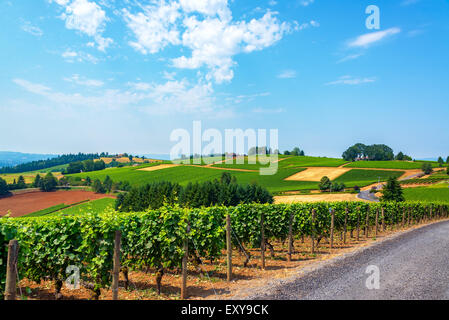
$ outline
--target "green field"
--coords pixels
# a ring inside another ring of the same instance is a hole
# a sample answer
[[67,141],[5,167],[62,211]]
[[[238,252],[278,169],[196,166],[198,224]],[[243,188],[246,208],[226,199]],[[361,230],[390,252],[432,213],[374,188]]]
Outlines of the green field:
[[[71,175],[84,178],[88,175],[92,180],[97,179],[104,180],[108,174],[113,181],[127,181],[134,186],[140,186],[151,182],[166,181],[175,182],[185,186],[190,182],[202,182],[219,179],[224,171],[215,169],[190,166],[186,165],[154,171],[147,171],[137,170],[143,166],[128,168],[116,168],[93,172]],[[231,175],[236,177],[239,183],[256,183],[267,188],[273,192],[297,190],[317,189],[318,182],[308,182],[282,181],[286,178],[302,170],[296,169],[281,168],[275,175],[269,176],[261,176],[258,172],[248,172],[228,171]]]
[[23,217],[38,217],[48,215],[55,212],[56,211],[61,210],[68,207],[68,206],[64,204],[61,204],[54,206],[41,210],[28,214],[25,216]]
[[[353,162],[345,166],[349,168],[367,168],[390,169],[399,169],[408,170],[417,169],[421,169],[423,164],[425,161],[408,162],[406,161],[360,161],[356,162]],[[435,169],[439,164],[435,162],[430,162]]]
[[353,169],[344,174],[336,179],[335,182],[344,183],[348,187],[353,187],[356,185],[362,187],[378,181],[380,177],[380,181],[386,181],[389,177],[394,177],[398,178],[404,174],[404,171],[391,171],[373,170],[369,170]]
[[88,213],[86,212],[93,213],[99,213],[103,212],[108,208],[115,208],[115,199],[109,198],[100,199],[87,202],[58,211],[49,215],[74,215]]
[[319,157],[299,156],[301,157],[289,157],[288,159],[280,161],[279,164],[282,167],[338,167],[343,165],[348,162],[346,160],[333,158]]
[[449,202],[449,184],[444,183],[442,184],[438,184],[431,186],[427,187],[409,188],[404,189],[404,195],[407,201],[424,201],[431,202],[438,201]]
[[4,179],[7,183],[13,183],[15,179],[17,181],[19,177],[19,176],[23,176],[25,179],[25,183],[30,183],[34,182],[35,177],[38,173],[42,176],[49,172],[60,172],[65,169],[68,165],[61,165],[59,166],[55,166],[50,168],[39,170],[20,173],[6,174],[0,174],[0,178]]
[[[236,165],[238,164],[229,165],[221,164],[216,166],[233,168],[248,169],[256,170],[252,172],[228,171],[231,175],[236,177],[238,182],[243,184],[250,183],[256,183],[267,188],[271,192],[276,193],[288,191],[298,191],[318,189],[318,182],[298,181],[285,181],[284,179],[294,174],[303,170],[303,167],[318,167],[322,166],[333,167],[337,167],[347,162],[340,159],[309,157],[285,157],[288,159],[283,160],[278,163],[279,167],[277,173],[271,176],[263,176],[259,174],[260,164],[252,165]],[[147,165],[134,167],[114,168],[93,172],[77,174],[72,176],[78,176],[84,178],[88,175],[92,180],[97,179],[104,180],[107,175],[114,181],[127,181],[134,186],[141,186],[151,182],[169,181],[178,183],[185,186],[190,182],[204,182],[220,178],[224,170],[213,169],[211,168],[185,165],[153,171],[143,171],[138,169],[150,166],[154,166],[158,164]],[[398,177],[402,175],[403,171],[361,170],[352,170],[335,180],[344,183],[349,187],[357,186],[362,187],[377,182],[379,176],[383,182],[391,176]]]
[[103,212],[108,208],[114,208],[115,204],[115,199],[109,198],[105,198],[96,200],[88,201],[83,201],[82,203],[71,205],[61,204],[54,206],[35,212],[29,214],[22,217],[22,218],[27,217],[54,216],[55,215],[73,215],[87,213],[87,212],[94,213],[99,213]]

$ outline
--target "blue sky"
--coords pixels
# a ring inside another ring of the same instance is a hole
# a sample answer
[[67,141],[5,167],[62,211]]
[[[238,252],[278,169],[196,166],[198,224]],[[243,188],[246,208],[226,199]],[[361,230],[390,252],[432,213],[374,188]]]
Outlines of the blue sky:
[[[171,131],[180,127],[191,131],[193,120],[201,120],[204,129],[253,128],[279,129],[279,147],[283,150],[299,146],[311,155],[340,156],[346,147],[355,143],[384,143],[419,158],[449,155],[449,2],[442,0],[335,1],[327,0],[256,1],[196,0],[159,1],[107,0],[17,0],[0,2],[0,38],[3,44],[0,53],[0,112],[2,128],[0,150],[43,153],[90,152],[169,153],[173,143],[169,139]],[[365,24],[367,5],[377,5],[380,10],[380,30],[368,30]]]

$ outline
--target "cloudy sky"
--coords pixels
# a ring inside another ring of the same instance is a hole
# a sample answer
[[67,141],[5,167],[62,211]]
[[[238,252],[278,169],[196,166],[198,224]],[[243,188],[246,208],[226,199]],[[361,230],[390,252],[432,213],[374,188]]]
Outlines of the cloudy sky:
[[[324,0],[147,0],[11,0],[0,2],[0,36],[2,47],[0,54],[0,150],[44,153],[92,152],[169,153],[174,143],[169,141],[170,133],[177,128],[192,130],[192,121],[201,120],[204,129],[262,128],[279,130],[279,146],[283,150],[299,146],[312,155],[339,156],[347,146],[357,142],[384,143],[417,157],[449,156],[449,3],[443,0],[386,0],[382,1]],[[366,26],[366,6],[376,4],[380,9],[380,30],[369,30]]]

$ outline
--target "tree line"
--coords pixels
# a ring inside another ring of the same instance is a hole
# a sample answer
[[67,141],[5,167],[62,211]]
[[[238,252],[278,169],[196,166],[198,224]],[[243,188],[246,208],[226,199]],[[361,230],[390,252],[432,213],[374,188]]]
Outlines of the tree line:
[[411,156],[406,155],[402,152],[400,152],[395,156],[392,148],[384,144],[379,144],[367,145],[359,143],[350,147],[342,154],[342,158],[347,161],[365,160],[374,161],[381,161],[402,160],[400,161],[408,160],[412,160]]
[[34,161],[22,164],[17,165],[12,167],[8,167],[0,168],[0,173],[6,174],[7,173],[18,173],[31,171],[35,171],[45,169],[56,166],[68,164],[74,162],[88,160],[93,160],[99,158],[99,154],[89,154],[80,153],[76,154],[71,154],[61,155],[57,157],[44,160]]
[[201,183],[190,183],[184,187],[176,183],[168,182],[156,182],[139,187],[132,188],[129,192],[119,194],[116,203],[116,209],[123,212],[140,211],[144,211],[148,209],[156,209],[168,205],[173,205],[178,204],[183,207],[190,208],[210,207],[216,205],[229,206],[233,206],[244,203],[273,203],[273,197],[266,189],[256,184],[246,185],[242,185],[238,184],[236,178],[231,176],[228,172],[224,172],[219,180],[208,181]]

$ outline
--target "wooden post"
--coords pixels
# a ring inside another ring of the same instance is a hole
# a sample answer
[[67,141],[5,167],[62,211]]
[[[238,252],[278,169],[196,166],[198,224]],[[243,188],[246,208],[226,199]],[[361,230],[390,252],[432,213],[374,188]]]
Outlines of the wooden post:
[[370,207],[368,207],[367,210],[366,215],[366,219],[365,234],[365,238],[368,238],[369,234],[369,221]]
[[292,211],[290,215],[289,226],[288,245],[288,254],[287,258],[288,262],[291,262],[292,258],[293,244],[293,213]]
[[226,217],[226,235],[227,255],[227,280],[229,283],[232,279],[232,253],[231,224],[231,219],[229,213]]
[[360,239],[360,208],[361,207],[357,208],[357,229],[356,240],[359,241]]
[[188,225],[187,229],[187,233],[186,237],[183,242],[183,246],[184,254],[182,261],[182,276],[181,295],[180,299],[186,299],[187,297],[187,282],[188,252],[188,235],[190,231],[190,226]]
[[7,264],[6,277],[5,300],[16,300],[16,284],[17,274],[16,274],[18,254],[19,249],[19,245],[17,240],[10,240],[8,247],[8,251]]
[[335,210],[333,209],[331,209],[331,222],[330,239],[330,246],[331,250],[333,248],[334,232],[335,216]]
[[348,208],[346,207],[345,211],[345,215],[344,230],[343,241],[345,245],[346,243],[346,238],[347,228],[348,212]]
[[312,211],[312,218],[311,241],[311,253],[314,254],[315,252],[315,243],[314,245],[315,237],[315,223],[316,211],[314,208]]
[[410,226],[410,219],[411,209],[409,206],[408,215],[407,222],[407,226]]
[[385,218],[385,211],[384,207],[381,208],[382,218],[382,229],[384,233],[386,231]]
[[261,254],[262,270],[265,270],[265,242],[264,225],[264,215],[262,212],[261,217]]
[[112,290],[113,300],[118,300],[119,275],[120,273],[121,266],[120,261],[121,239],[121,232],[117,230],[115,233],[114,249],[113,262],[113,273]]
[[377,209],[376,212],[375,227],[375,237],[377,237],[378,233],[378,223],[379,213],[379,209]]
[[403,210],[402,221],[402,228],[406,227],[405,226],[405,215],[406,209],[404,206]]

